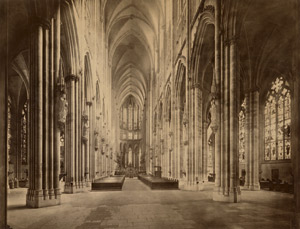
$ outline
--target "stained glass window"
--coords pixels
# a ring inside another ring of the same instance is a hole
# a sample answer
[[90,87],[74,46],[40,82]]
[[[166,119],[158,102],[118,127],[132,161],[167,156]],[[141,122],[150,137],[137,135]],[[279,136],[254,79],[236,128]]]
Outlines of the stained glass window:
[[123,128],[126,129],[127,129],[127,107],[123,107]]
[[25,103],[22,110],[21,123],[21,156],[22,164],[27,164],[27,112],[28,108],[27,106],[27,102],[25,102]]
[[132,113],[133,109],[132,104],[129,104],[128,111],[128,129],[131,130],[132,130],[132,120],[133,114],[132,116],[133,111]]
[[241,107],[241,110],[239,114],[239,162],[245,162],[245,113],[246,115],[245,111],[246,107],[245,106],[245,100],[244,100]]
[[131,131],[138,130],[140,129],[141,125],[140,121],[141,121],[140,113],[140,109],[134,98],[135,97],[130,96],[123,104],[121,108],[122,116],[121,114],[122,122],[122,129]]
[[133,117],[134,121],[134,130],[137,130],[137,120],[138,122],[137,117],[138,108],[136,104],[134,106],[134,110],[133,114],[134,118]]
[[271,88],[268,93],[266,100],[265,108],[264,112],[265,120],[265,150],[264,159],[267,161],[274,160],[278,160],[291,159],[291,153],[290,142],[291,136],[290,130],[291,118],[290,111],[291,113],[290,104],[290,92],[288,84],[283,77],[278,77],[272,84]]

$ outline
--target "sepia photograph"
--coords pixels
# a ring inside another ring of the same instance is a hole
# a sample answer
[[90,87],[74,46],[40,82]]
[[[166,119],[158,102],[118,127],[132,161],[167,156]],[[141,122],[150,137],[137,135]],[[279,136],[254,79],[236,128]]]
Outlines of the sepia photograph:
[[0,0],[0,229],[218,229],[300,229],[300,0]]

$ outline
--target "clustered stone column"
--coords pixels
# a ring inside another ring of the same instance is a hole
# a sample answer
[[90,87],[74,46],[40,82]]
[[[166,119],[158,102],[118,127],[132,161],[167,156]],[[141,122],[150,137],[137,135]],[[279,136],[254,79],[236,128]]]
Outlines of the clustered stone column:
[[74,193],[83,191],[85,186],[83,181],[84,177],[83,172],[84,171],[82,161],[81,149],[82,141],[80,133],[81,119],[79,119],[80,110],[79,105],[79,97],[78,93],[79,83],[79,77],[75,75],[70,74],[65,78],[67,89],[68,113],[67,118],[65,140],[66,148],[66,164],[65,162],[66,170],[66,179],[64,191],[67,193]]
[[195,83],[194,86],[194,126],[193,124],[194,132],[194,154],[195,160],[194,158],[195,163],[194,168],[195,166],[195,178],[194,182],[196,182],[196,189],[200,191],[203,187],[203,183],[202,181],[204,180],[202,176],[202,167],[200,166],[202,162],[202,154],[200,153],[202,150],[202,128],[203,128],[201,120],[202,120],[202,91],[199,83]]
[[[291,111],[292,116],[291,122],[292,120],[291,127],[291,147],[294,153],[292,153],[293,174],[294,184],[294,204],[293,208],[294,210],[293,217],[291,221],[291,228],[300,229],[300,152],[300,142],[298,136],[299,136],[300,122],[300,115],[299,117],[300,109],[300,80],[299,76],[300,58],[299,53],[300,47],[300,43],[298,40],[298,55],[296,55],[297,67],[295,70],[294,82],[293,87],[294,94],[292,102]],[[299,22],[297,31],[299,36],[300,33]],[[300,18],[300,13],[297,17]]]
[[[216,107],[215,118],[220,125],[217,129],[215,136],[216,151],[215,160],[216,177],[215,184],[215,190],[212,198],[217,201],[236,202],[240,200],[239,178],[238,143],[238,111],[237,107],[239,106],[239,84],[237,68],[237,51],[236,38],[232,34],[224,43],[224,36],[220,31],[220,1],[217,1],[215,12],[215,73],[216,97],[220,96],[220,104],[218,98],[216,101]],[[221,143],[221,149],[219,146]]]
[[208,180],[207,167],[208,149],[208,138],[207,140],[208,127],[209,123],[205,120],[204,122],[203,120],[203,134],[202,138],[203,140],[202,145],[203,143],[202,160],[201,166],[202,168],[202,181],[204,182]]
[[82,166],[83,180],[87,187],[89,182],[88,178],[87,180],[88,170],[88,160],[89,150],[88,152],[89,146],[88,148],[89,142],[89,116],[90,115],[86,114],[82,116],[82,154]]
[[[237,78],[237,55],[236,42],[235,38],[232,38],[224,43],[224,58],[222,58],[225,70],[222,74],[221,81],[221,105],[222,103],[221,111],[222,115],[221,124],[221,134],[222,138],[221,147],[221,155],[217,155],[216,156],[216,163],[219,163],[219,157],[221,156],[221,172],[216,164],[216,177],[221,179],[220,184],[214,192],[213,199],[217,201],[238,202],[240,199],[239,179],[238,158],[238,112],[237,108],[239,104],[239,82]],[[221,141],[217,137],[216,141]]]
[[259,92],[256,90],[250,90],[245,94],[246,110],[246,124],[245,143],[246,165],[246,176],[245,183],[244,187],[250,190],[260,190],[259,177]]
[[60,158],[59,141],[57,141],[56,133],[59,128],[55,114],[64,111],[58,111],[59,107],[55,106],[55,91],[59,75],[60,47],[60,8],[57,6],[54,18],[48,19],[37,17],[33,17],[31,22],[30,49],[30,76],[29,123],[30,127],[29,148],[29,187],[26,199],[26,205],[29,207],[40,207],[60,204],[59,169]]
[[[91,171],[90,160],[91,157],[90,152],[90,131],[88,131],[87,130],[86,141],[87,139],[85,151],[86,152],[85,161],[85,177],[87,185],[87,187],[90,187],[90,176],[91,174],[90,169]],[[91,109],[92,103],[93,102],[86,102],[87,108],[87,118],[88,116],[87,124],[88,130],[90,130]]]

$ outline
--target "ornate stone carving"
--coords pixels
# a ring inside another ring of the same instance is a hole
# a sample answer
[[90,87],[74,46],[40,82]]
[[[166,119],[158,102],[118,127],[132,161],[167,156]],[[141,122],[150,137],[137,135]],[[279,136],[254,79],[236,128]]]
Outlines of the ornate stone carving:
[[65,80],[66,82],[74,80],[74,81],[78,81],[79,79],[79,77],[75,75],[71,74],[67,76],[66,75]]
[[210,108],[211,112],[211,128],[214,133],[216,133],[217,129],[218,131],[218,127],[219,123],[218,125],[217,115],[217,111],[216,98],[214,97],[211,102],[211,110]]
[[83,141],[87,141],[88,140],[89,130],[89,126],[88,117],[87,115],[83,115],[82,118],[83,129],[82,130],[82,137]]
[[68,111],[68,102],[66,101],[66,97],[65,90],[58,85],[57,86],[58,90],[56,92],[56,104],[55,102],[56,110],[56,118],[58,126],[59,127],[61,131],[63,131],[65,126],[67,113]]
[[207,5],[206,7],[205,5],[204,11],[210,11],[213,15],[215,13],[215,9],[213,5]]
[[99,134],[96,130],[94,133],[95,141],[95,150],[98,150],[99,148]]
[[185,127],[186,127],[189,121],[187,116],[186,112],[184,112],[183,119],[183,123]]

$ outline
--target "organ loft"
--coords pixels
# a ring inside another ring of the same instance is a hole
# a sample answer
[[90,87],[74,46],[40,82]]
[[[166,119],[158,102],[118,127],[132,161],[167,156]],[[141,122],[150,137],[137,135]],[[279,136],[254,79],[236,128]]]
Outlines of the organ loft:
[[48,0],[5,0],[0,2],[0,45],[1,49],[0,74],[0,228],[259,228],[300,228],[300,3],[296,0]]

